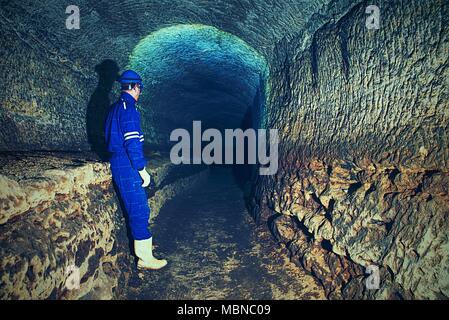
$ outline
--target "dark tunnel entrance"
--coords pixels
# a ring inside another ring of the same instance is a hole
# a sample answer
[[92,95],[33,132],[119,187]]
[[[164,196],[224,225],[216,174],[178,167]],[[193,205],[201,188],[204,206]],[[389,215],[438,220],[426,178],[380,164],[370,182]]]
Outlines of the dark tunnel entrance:
[[[192,121],[201,121],[201,129],[215,128],[219,130],[240,128],[244,130],[251,128],[260,128],[265,100],[265,86],[268,70],[265,60],[252,48],[239,38],[210,26],[198,25],[177,25],[156,31],[140,41],[133,51],[128,67],[140,73],[146,86],[139,102],[146,145],[151,149],[166,152],[176,143],[170,140],[170,133],[177,128],[183,128],[189,131],[192,137]],[[234,165],[233,171],[239,183],[247,181],[254,166],[246,165]],[[223,145],[223,158],[225,152]]]

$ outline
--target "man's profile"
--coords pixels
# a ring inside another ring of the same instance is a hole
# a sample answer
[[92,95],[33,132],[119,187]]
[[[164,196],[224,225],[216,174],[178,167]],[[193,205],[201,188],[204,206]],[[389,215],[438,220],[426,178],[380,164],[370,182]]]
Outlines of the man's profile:
[[149,229],[150,210],[144,188],[150,186],[151,178],[145,168],[146,162],[143,151],[143,143],[144,139],[140,124],[140,115],[135,105],[139,98],[143,85],[141,77],[131,69],[123,72],[118,80],[121,85],[121,98],[111,106],[105,124],[105,139],[108,150],[111,154],[110,159],[112,177],[116,185],[128,216],[131,232],[134,242],[135,254],[139,259],[137,265],[138,269],[146,269],[157,270],[167,265],[167,260],[157,260],[152,253],[152,235]]

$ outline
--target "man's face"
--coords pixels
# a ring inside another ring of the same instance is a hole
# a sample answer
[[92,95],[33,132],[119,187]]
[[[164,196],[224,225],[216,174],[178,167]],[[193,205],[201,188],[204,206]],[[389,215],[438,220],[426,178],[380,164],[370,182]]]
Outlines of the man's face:
[[136,101],[138,100],[141,92],[141,88],[139,84],[136,84],[134,88],[133,89],[135,92],[135,97]]

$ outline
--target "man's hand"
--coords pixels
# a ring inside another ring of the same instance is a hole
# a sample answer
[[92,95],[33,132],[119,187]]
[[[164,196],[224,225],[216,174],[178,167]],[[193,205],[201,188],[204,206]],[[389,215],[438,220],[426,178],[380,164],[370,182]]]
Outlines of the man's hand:
[[148,172],[147,172],[145,168],[139,171],[138,171],[143,181],[142,187],[144,187],[144,188],[149,186],[151,182],[151,177]]

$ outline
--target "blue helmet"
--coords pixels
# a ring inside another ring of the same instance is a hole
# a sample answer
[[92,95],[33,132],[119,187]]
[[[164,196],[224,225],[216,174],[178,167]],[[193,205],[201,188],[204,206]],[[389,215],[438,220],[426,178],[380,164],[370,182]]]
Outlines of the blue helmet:
[[122,85],[125,84],[138,83],[140,86],[142,90],[143,88],[143,86],[142,79],[139,74],[132,70],[125,70],[118,79],[118,83],[119,81]]

